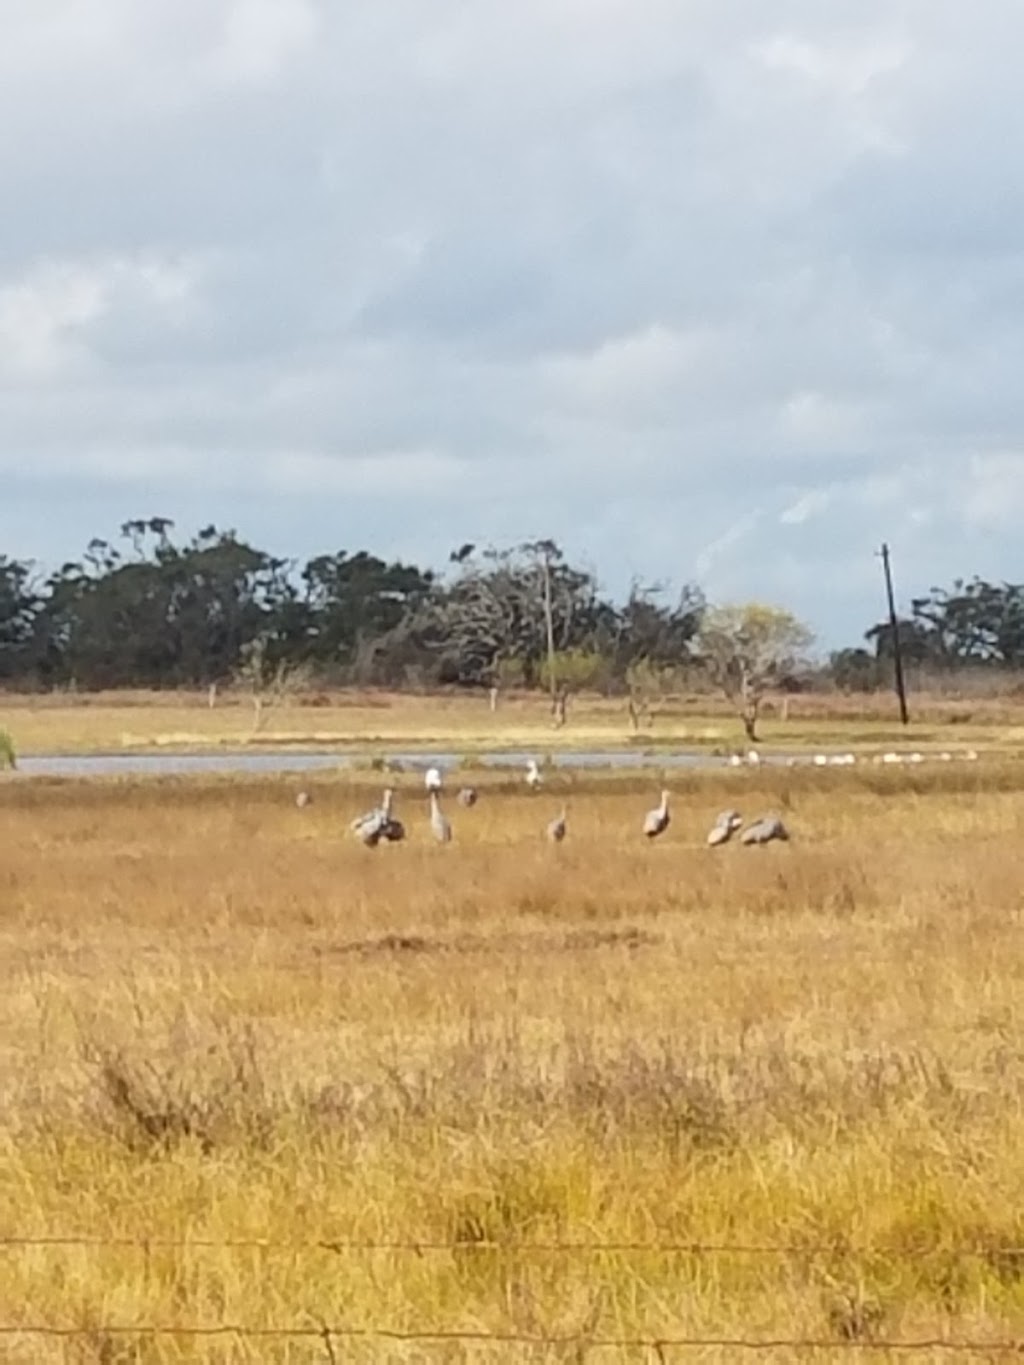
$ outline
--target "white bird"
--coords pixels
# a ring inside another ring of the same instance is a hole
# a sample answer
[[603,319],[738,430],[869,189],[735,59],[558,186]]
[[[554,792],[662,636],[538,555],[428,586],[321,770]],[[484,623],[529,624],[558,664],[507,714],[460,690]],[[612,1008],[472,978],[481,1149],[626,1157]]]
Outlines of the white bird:
[[814,766],[825,767],[828,763],[828,757],[823,754],[816,754],[813,759]]
[[534,791],[538,790],[542,783],[542,777],[536,760],[531,758],[526,765],[526,771],[525,780],[530,789]]
[[898,764],[902,762],[902,758],[900,754],[890,751],[882,755],[882,763],[887,764]]
[[546,830],[546,835],[549,841],[555,843],[559,843],[564,840],[567,828],[566,809],[563,805],[560,815],[548,823]]
[[644,818],[643,827],[643,833],[647,838],[652,840],[664,832],[670,823],[669,804],[669,791],[663,790],[660,806],[648,812]]
[[722,811],[718,817],[714,826],[707,836],[707,842],[710,847],[718,846],[728,842],[732,836],[742,823],[741,814],[732,810]]
[[939,756],[940,761],[944,762],[948,762],[952,761],[952,754],[948,751],[942,751]]
[[436,792],[441,790],[442,784],[442,776],[440,771],[435,765],[427,769],[424,776],[424,783],[425,787],[428,792]]
[[307,791],[303,790],[298,792],[295,798],[296,807],[301,810],[305,808],[311,804],[311,796]]
[[431,811],[430,822],[433,835],[436,841],[440,843],[449,843],[452,838],[452,826],[441,810],[437,792],[432,790],[430,794]]
[[773,814],[762,817],[750,825],[741,836],[741,843],[746,846],[761,845],[776,840],[787,841],[789,836],[780,818]]
[[747,764],[751,766],[760,766],[762,759],[760,753],[756,750],[752,749],[747,752],[746,759]]
[[472,807],[477,802],[478,794],[475,788],[471,787],[464,787],[458,792],[457,799],[460,805],[467,808]]
[[730,755],[728,761],[730,766],[735,767],[739,767],[743,765],[743,758],[738,754],[735,753]]
[[907,761],[913,764],[919,764],[924,761],[923,756],[920,752],[913,752],[908,757]]
[[969,749],[964,756],[966,761],[977,761],[978,757],[977,751],[973,749]]

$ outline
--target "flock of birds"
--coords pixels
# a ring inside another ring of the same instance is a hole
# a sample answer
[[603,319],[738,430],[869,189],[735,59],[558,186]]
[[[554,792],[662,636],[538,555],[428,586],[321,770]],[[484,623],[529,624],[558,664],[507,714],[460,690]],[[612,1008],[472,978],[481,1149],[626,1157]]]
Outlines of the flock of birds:
[[[356,817],[350,824],[350,832],[366,847],[375,848],[381,843],[398,843],[406,838],[406,827],[393,811],[394,791],[389,788],[384,791],[381,805]],[[440,844],[450,843],[453,836],[452,824],[441,808],[440,796],[443,780],[439,769],[431,766],[423,776],[430,809],[429,823],[432,836]],[[763,845],[776,840],[786,841],[790,837],[780,817],[770,813],[750,823],[740,836],[740,843],[749,846]],[[662,790],[660,804],[645,814],[641,827],[643,837],[652,842],[664,833],[671,823],[669,790]],[[707,844],[712,847],[724,845],[743,827],[743,819],[738,811],[726,810],[719,815],[707,837]],[[545,825],[544,834],[550,843],[560,844],[566,837],[568,827],[567,810],[564,804],[560,812]],[[538,791],[543,783],[537,762],[530,760],[526,767],[525,782],[531,790]],[[474,787],[464,786],[455,795],[459,805],[468,809],[478,802],[478,793]],[[308,793],[300,793],[296,803],[301,807],[309,803]]]
[[[884,765],[919,764],[926,761],[926,755],[917,751],[906,753],[894,751],[859,757],[855,753],[816,754],[809,760],[802,760],[792,756],[786,759],[786,766],[793,767],[809,761],[814,767],[845,767],[867,762]],[[750,750],[746,754],[734,753],[729,755],[728,762],[731,767],[760,766],[766,761],[757,750]],[[951,751],[943,751],[934,756],[939,762],[952,762],[956,756]],[[960,755],[965,761],[977,761],[979,756],[976,750],[968,749]]]

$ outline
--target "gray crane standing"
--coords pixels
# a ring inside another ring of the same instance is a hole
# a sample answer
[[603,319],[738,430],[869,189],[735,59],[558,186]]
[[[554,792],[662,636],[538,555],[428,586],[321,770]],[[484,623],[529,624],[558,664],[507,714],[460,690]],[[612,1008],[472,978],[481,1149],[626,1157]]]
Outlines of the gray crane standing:
[[440,843],[446,844],[452,841],[452,827],[450,822],[441,810],[439,798],[436,791],[430,791],[430,798],[431,811],[430,818],[431,831],[435,840]]

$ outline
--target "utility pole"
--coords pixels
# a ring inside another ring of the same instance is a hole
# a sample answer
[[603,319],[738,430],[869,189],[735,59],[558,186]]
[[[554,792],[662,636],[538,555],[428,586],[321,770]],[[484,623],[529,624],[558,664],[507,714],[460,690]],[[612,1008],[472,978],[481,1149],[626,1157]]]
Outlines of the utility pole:
[[889,546],[884,542],[879,553],[882,560],[885,580],[894,664],[895,686],[899,702],[901,723],[906,726],[909,722],[899,625],[896,610],[890,560]]

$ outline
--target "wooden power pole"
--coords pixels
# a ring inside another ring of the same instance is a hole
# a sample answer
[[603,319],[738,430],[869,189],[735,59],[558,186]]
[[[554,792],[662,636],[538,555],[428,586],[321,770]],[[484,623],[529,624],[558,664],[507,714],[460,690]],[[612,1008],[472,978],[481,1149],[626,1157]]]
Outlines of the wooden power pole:
[[895,686],[899,702],[901,723],[905,726],[909,723],[909,719],[899,626],[896,610],[891,568],[889,546],[884,542],[879,553],[882,560],[885,580],[893,655]]

